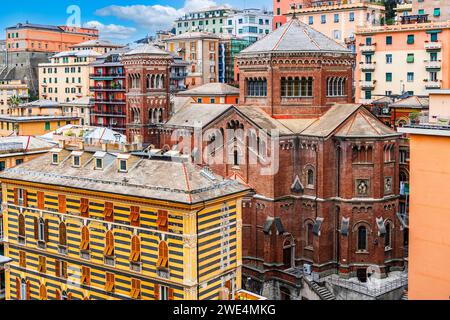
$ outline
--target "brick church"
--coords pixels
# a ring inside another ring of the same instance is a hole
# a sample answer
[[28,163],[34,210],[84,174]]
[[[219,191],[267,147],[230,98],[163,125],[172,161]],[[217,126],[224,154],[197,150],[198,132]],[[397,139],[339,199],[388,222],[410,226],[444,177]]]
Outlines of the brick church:
[[[144,66],[152,74],[162,74],[165,78],[158,92],[142,80],[148,76],[142,73],[139,88],[135,87],[135,92],[127,95],[127,108],[138,108],[143,105],[145,114],[153,114],[152,105],[156,109],[163,109],[157,123],[146,117],[139,124],[145,132],[139,139],[156,148],[189,155],[201,165],[208,165],[215,173],[238,180],[254,189],[244,202],[242,230],[244,287],[274,299],[296,299],[307,298],[307,287],[334,274],[344,279],[357,277],[364,282],[367,275],[379,278],[387,278],[390,272],[403,270],[403,238],[402,225],[397,217],[399,192],[398,171],[399,134],[387,127],[363,107],[352,103],[352,69],[356,58],[351,52],[327,37],[294,18],[289,22],[241,52],[237,59],[239,69],[240,91],[239,105],[213,105],[190,103],[178,104],[168,103],[167,65],[160,52],[152,53],[161,63],[157,66]],[[146,103],[135,101],[136,96],[145,97]],[[196,133],[199,129],[204,133],[199,142]],[[269,162],[272,169],[264,171]]]

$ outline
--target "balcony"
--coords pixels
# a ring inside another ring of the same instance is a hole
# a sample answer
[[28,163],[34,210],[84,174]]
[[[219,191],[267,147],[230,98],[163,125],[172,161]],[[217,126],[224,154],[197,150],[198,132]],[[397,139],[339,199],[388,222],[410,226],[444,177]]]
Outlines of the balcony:
[[113,266],[114,268],[115,264],[115,257],[111,256],[104,256],[104,264],[109,266]]
[[142,270],[142,263],[140,262],[130,262],[130,270],[135,272],[139,272],[139,274]]
[[92,91],[100,91],[125,92],[126,90],[124,87],[120,86],[91,86],[90,89]]
[[429,51],[434,51],[443,49],[442,48],[442,42],[425,42],[425,49]]
[[433,61],[425,60],[425,68],[428,70],[440,70],[442,65],[442,63],[439,59],[439,61]]
[[91,112],[91,116],[109,117],[121,117],[125,118],[126,116],[126,114],[124,113],[115,112],[111,112],[105,111],[107,112],[100,112],[96,111],[92,113]]
[[426,89],[440,89],[442,85],[442,81],[441,80],[435,81],[433,81],[427,80],[425,85]]
[[187,72],[179,72],[177,73],[170,73],[170,78],[176,80],[183,79],[187,77]]
[[362,44],[361,43],[360,48],[361,53],[371,53],[375,52],[376,48],[376,44],[366,45],[367,44]]
[[93,101],[97,104],[126,104],[126,101],[122,100],[110,99],[96,99]]
[[90,78],[96,79],[101,78],[101,79],[106,78],[106,79],[119,78],[125,78],[125,74],[121,73],[112,73],[104,74],[92,73],[94,74],[90,74]]
[[46,245],[45,241],[39,240],[37,243],[37,247],[40,249],[46,249]]
[[81,259],[90,260],[90,252],[86,250],[82,250],[81,249],[80,254]]
[[25,245],[26,243],[26,238],[22,236],[18,236],[18,243],[21,245]]
[[376,80],[371,80],[373,81],[360,81],[360,85],[361,89],[368,90],[373,90],[375,87]]
[[376,63],[374,62],[372,63],[360,63],[360,69],[363,71],[374,71],[376,66]]
[[63,255],[67,255],[68,254],[68,250],[67,246],[59,245],[58,248],[58,253]]

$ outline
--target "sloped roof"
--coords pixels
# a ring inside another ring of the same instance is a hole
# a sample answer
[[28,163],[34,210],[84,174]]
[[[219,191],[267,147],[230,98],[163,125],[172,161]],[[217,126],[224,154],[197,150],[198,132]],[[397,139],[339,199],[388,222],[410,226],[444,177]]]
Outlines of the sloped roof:
[[215,39],[219,39],[219,36],[213,33],[207,32],[202,32],[199,31],[195,32],[188,32],[180,34],[164,39],[162,39],[162,41],[166,41],[184,39],[195,39],[202,38]]
[[23,107],[27,108],[32,107],[39,107],[37,108],[44,107],[48,107],[46,108],[53,107],[59,107],[59,103],[58,102],[46,99],[40,99],[35,101],[24,103],[19,105],[19,107]]
[[89,97],[86,96],[84,97],[67,102],[60,103],[62,104],[60,105],[67,106],[81,106],[79,105],[86,106],[93,106],[94,104],[93,99],[92,99]]
[[186,96],[207,95],[214,95],[218,96],[223,95],[239,95],[240,91],[239,88],[234,87],[224,83],[214,82],[212,83],[208,83],[194,88],[189,90],[183,91],[178,93],[179,96]]
[[73,50],[71,51],[64,51],[56,54],[51,58],[71,57],[96,57],[101,56],[101,54],[93,50]]
[[[117,161],[111,161],[101,170],[94,170],[92,166],[73,167],[71,161],[62,161],[57,165],[52,164],[51,155],[47,154],[24,163],[16,168],[8,169],[0,173],[0,178],[34,182],[48,185],[63,186],[85,190],[99,190],[103,192],[144,198],[171,201],[186,204],[195,204],[225,196],[248,191],[250,189],[234,180],[229,180],[210,172],[206,173],[203,169],[190,162],[167,161],[155,160],[131,156],[133,165],[126,173],[118,173]],[[91,157],[88,161],[92,161],[94,152],[83,151]],[[108,157],[115,159],[119,156],[108,152]]]
[[10,136],[8,137],[0,137],[0,153],[11,152],[15,151],[16,152],[21,149],[29,151],[39,150],[43,150],[52,148],[56,143],[47,141],[37,137],[29,136]]
[[196,125],[197,123],[201,123],[202,127],[208,124],[221,114],[225,112],[232,107],[232,105],[226,104],[188,104],[181,107],[170,119],[166,124],[170,126],[177,126],[192,127]]
[[126,56],[141,54],[158,55],[170,55],[170,53],[166,51],[162,50],[151,44],[142,44],[131,50],[129,51],[124,54]]
[[314,52],[343,53],[350,54],[351,51],[330,38],[300,21],[294,17],[290,21],[245,49],[240,53],[241,55],[258,53],[279,52]]
[[390,107],[401,108],[419,108],[417,109],[429,108],[429,97],[411,96],[404,99],[399,100],[389,105]]
[[120,48],[124,47],[124,45],[116,44],[108,40],[96,39],[98,40],[90,40],[74,45],[70,46],[71,48],[86,47],[107,47]]
[[280,122],[272,117],[261,109],[257,107],[245,106],[240,106],[235,108],[247,118],[247,119],[256,124],[259,128],[264,129],[270,134],[270,130],[279,130],[279,135],[290,135],[294,133],[286,127]]
[[369,137],[397,136],[400,134],[385,125],[370,113],[367,109],[363,108],[359,108],[346,122],[344,126],[335,134],[338,137]]

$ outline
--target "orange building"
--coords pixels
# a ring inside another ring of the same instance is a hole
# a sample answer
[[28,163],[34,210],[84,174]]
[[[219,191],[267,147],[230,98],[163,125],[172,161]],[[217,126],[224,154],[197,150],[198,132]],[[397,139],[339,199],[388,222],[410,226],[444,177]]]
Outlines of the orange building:
[[6,29],[6,49],[10,52],[21,52],[25,51],[40,52],[59,52],[68,50],[69,47],[86,41],[98,39],[99,35],[99,30],[92,28],[83,28],[64,26],[41,25],[28,23],[18,23],[17,25],[7,28]]
[[239,102],[239,88],[234,87],[227,84],[221,83],[210,83],[185,91],[178,93],[178,97],[192,97],[195,103],[212,104],[232,104],[237,105]]
[[406,126],[398,129],[399,132],[410,134],[410,144],[411,152],[410,159],[411,177],[409,231],[410,235],[409,244],[409,299],[416,300],[448,300],[450,296],[450,239],[449,235],[450,225],[450,204],[448,200],[450,196],[450,189],[447,184],[450,177],[450,122],[450,90],[438,90],[430,92],[430,106],[428,123]]

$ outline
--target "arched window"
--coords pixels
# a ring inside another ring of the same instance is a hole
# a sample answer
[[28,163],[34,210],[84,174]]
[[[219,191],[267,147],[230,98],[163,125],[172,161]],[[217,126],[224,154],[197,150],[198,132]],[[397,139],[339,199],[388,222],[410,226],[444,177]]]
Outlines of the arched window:
[[291,268],[293,265],[292,261],[293,253],[293,249],[294,247],[291,241],[287,239],[284,244],[283,247],[283,262],[286,267]]
[[251,78],[247,78],[246,81],[247,95],[251,97],[256,97],[267,96],[267,81],[264,77],[263,79],[259,78],[255,79]]
[[157,267],[167,269],[168,267],[168,246],[166,242],[165,241],[161,241],[159,245]]
[[104,255],[109,256],[113,256],[114,254],[114,237],[112,232],[110,231],[109,230],[106,234],[105,239],[105,246]]
[[25,228],[25,219],[23,214],[19,214],[18,222],[19,226],[19,237],[25,238],[26,237]]
[[19,300],[30,300],[30,282],[23,279],[16,278],[16,299]]
[[367,228],[364,226],[360,226],[358,229],[358,240],[357,245],[358,251],[367,251]]
[[44,219],[40,218],[39,221],[38,238],[39,241],[45,241],[45,223]]
[[135,235],[136,236],[133,236],[131,243],[131,248],[130,261],[134,262],[138,262],[140,261],[141,253],[141,249],[139,237]]
[[64,222],[61,222],[59,226],[59,244],[62,246],[67,246],[67,233],[66,226]]
[[239,158],[239,154],[238,150],[234,150],[233,157],[233,162],[234,166],[239,166],[240,164]]
[[313,77],[300,77],[302,78],[297,77],[293,78],[289,77],[282,77],[280,81],[281,97],[311,97],[312,93]]
[[307,174],[307,185],[310,186],[314,186],[315,181],[314,180],[314,171],[312,169],[308,169]]
[[391,234],[392,236],[391,229],[391,223],[389,222],[388,221],[385,225],[386,230],[385,237],[385,248],[391,248]]
[[81,235],[81,239],[80,250],[85,250],[85,251],[89,250],[90,239],[89,232],[88,228],[85,226],[83,226]]
[[306,242],[306,246],[309,247],[313,247],[314,234],[313,231],[313,225],[312,223],[308,223],[306,226],[307,231],[306,234],[307,237]]
[[47,300],[47,290],[45,285],[43,284],[40,285],[39,294],[40,300]]

